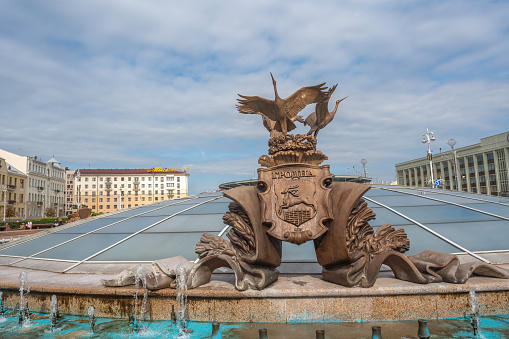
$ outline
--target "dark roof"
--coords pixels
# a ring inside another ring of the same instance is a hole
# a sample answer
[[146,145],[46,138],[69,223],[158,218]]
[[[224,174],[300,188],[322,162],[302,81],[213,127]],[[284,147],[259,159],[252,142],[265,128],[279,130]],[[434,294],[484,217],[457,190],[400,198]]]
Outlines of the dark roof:
[[146,174],[151,174],[155,173],[166,174],[179,174],[190,175],[184,171],[175,169],[161,169],[154,171],[154,169],[143,168],[141,169],[79,169],[80,174],[83,175],[123,175]]

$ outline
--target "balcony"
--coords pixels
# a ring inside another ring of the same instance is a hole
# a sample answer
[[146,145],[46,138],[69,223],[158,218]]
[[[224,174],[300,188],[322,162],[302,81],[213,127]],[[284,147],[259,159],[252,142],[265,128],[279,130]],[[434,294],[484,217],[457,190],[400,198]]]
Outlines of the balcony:
[[134,191],[136,191],[136,192],[140,190],[140,188],[136,187],[135,186]]
[[105,191],[110,192],[112,190],[111,187],[107,187],[106,186]]
[[7,200],[7,204],[9,205],[13,205],[17,202],[14,200]]
[[59,192],[60,194],[60,190],[56,189],[54,189],[54,192],[58,194]]
[[43,205],[43,202],[37,202],[38,203],[36,203],[38,207],[39,205],[39,207]]
[[37,190],[41,191],[44,190],[44,187],[40,186],[36,188],[38,189]]
[[16,186],[14,185],[7,185],[7,189],[10,190],[15,190],[16,188]]

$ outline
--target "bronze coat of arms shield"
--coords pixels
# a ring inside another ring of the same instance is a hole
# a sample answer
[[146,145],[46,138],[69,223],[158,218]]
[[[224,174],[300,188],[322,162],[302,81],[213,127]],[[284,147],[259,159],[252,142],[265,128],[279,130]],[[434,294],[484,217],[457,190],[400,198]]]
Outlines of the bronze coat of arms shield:
[[328,165],[319,166],[304,164],[288,164],[258,170],[258,186],[262,192],[258,193],[261,203],[262,223],[271,227],[267,232],[275,238],[300,245],[305,242],[317,238],[328,230],[323,223],[333,218],[330,209],[331,190],[329,187],[332,180]]

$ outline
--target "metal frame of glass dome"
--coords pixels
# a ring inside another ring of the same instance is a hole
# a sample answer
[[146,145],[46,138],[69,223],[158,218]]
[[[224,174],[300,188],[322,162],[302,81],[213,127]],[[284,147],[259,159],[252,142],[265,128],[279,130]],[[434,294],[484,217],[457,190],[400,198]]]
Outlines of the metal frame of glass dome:
[[[207,232],[224,237],[228,228],[221,220],[231,201],[218,193],[210,193],[126,209],[87,219],[42,232],[0,246],[0,264],[62,272],[114,272],[133,265],[150,263],[154,260],[180,255],[190,260],[197,260],[194,249],[202,234]],[[509,245],[506,240],[509,236],[509,199],[459,192],[450,192],[439,190],[393,186],[374,185],[363,197],[378,217],[369,224],[375,229],[384,224],[390,224],[397,228],[403,227],[411,242],[409,254],[414,254],[426,249],[459,254],[462,260],[480,260],[491,263],[509,263]],[[319,274],[322,268],[316,263],[313,241],[299,246],[283,242],[283,263],[278,269],[284,274]]]

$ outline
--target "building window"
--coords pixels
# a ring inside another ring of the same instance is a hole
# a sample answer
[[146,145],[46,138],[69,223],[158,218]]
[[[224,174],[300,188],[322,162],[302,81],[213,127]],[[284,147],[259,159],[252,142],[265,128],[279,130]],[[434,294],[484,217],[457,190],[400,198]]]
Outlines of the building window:
[[110,205],[106,205],[106,209],[110,209]]
[[103,209],[103,205],[99,205],[99,209]]

